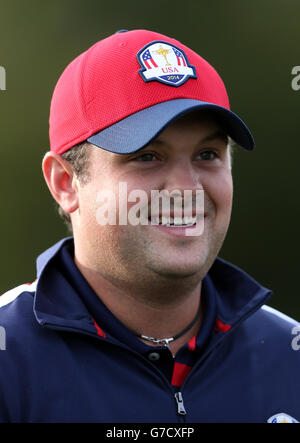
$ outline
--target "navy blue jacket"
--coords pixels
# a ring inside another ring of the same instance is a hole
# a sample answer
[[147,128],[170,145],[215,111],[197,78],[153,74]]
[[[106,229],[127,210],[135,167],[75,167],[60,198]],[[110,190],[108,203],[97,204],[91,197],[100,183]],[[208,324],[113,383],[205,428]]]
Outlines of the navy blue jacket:
[[[239,422],[265,422],[275,414],[282,412],[300,420],[300,352],[292,345],[293,329],[299,323],[265,305],[272,292],[263,287],[247,274],[232,264],[217,258],[203,282],[206,305],[204,321],[193,347],[190,342],[178,352],[177,369],[191,368],[184,376],[171,374],[172,358],[168,349],[161,347],[155,349],[160,359],[149,359],[153,347],[144,344],[112,315],[93,291],[74,264],[72,256],[73,241],[70,237],[57,243],[37,258],[37,279],[34,283],[21,285],[0,297],[0,324],[1,328],[0,359],[0,422],[150,422],[154,423]],[[193,360],[186,366],[186,360],[192,356]]]

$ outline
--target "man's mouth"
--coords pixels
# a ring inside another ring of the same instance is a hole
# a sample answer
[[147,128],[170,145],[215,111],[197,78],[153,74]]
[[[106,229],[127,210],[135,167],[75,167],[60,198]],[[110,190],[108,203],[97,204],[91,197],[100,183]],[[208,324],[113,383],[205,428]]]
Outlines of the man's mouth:
[[193,216],[179,217],[153,216],[148,219],[150,220],[151,224],[175,228],[186,228],[190,227],[195,226],[200,217],[204,217],[202,216],[197,215]]

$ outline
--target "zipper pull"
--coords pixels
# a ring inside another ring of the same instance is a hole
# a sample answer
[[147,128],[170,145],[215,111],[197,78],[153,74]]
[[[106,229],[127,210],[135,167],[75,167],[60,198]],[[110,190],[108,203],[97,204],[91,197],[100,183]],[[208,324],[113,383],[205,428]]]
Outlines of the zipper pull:
[[179,415],[186,415],[186,411],[184,406],[182,393],[180,391],[176,393],[175,392],[175,397],[177,405],[177,411]]

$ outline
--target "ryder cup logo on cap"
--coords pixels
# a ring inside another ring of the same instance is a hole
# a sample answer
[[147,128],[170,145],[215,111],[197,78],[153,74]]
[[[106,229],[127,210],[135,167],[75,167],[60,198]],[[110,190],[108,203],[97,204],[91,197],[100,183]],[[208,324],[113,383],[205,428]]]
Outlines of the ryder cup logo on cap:
[[146,83],[147,82],[155,80],[168,85],[175,86],[181,86],[190,78],[197,78],[195,67],[189,64],[188,60],[183,50],[171,44],[161,41],[156,41],[148,44],[141,49],[137,54],[137,58],[142,68],[138,71]]

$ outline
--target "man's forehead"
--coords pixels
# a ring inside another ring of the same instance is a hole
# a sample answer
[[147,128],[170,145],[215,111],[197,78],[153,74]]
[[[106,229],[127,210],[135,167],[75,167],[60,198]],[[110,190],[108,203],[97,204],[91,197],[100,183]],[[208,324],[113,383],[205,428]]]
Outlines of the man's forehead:
[[171,123],[164,129],[174,126],[183,126],[188,124],[199,125],[199,127],[209,127],[223,129],[224,132],[226,132],[224,124],[220,120],[216,113],[211,110],[194,110],[183,115],[179,117]]

